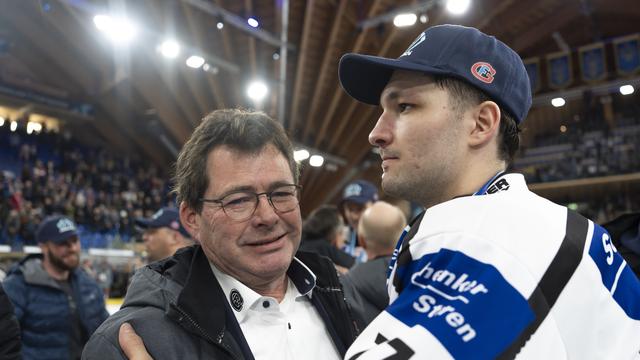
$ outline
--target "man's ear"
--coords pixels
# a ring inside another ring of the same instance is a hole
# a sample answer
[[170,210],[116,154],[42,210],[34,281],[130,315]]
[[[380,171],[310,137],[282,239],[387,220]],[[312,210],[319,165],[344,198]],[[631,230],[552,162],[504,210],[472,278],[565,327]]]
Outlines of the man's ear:
[[193,239],[199,243],[200,241],[199,235],[200,233],[200,220],[195,210],[190,207],[183,201],[180,205],[179,214],[181,223]]
[[469,146],[474,148],[481,147],[485,145],[498,136],[500,127],[501,112],[499,106],[494,101],[485,101],[473,108],[472,113],[474,120],[474,126],[469,137]]

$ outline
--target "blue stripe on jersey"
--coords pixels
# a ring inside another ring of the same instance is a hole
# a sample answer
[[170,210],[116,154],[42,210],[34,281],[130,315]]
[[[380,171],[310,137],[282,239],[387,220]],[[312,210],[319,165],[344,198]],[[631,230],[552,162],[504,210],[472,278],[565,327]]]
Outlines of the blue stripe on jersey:
[[385,310],[409,327],[419,325],[431,332],[455,358],[494,358],[510,345],[534,318],[534,314],[527,301],[514,287],[509,284],[495,267],[472,258],[461,252],[444,249],[436,253],[427,254],[405,266],[402,270],[404,288],[397,299]]
[[597,266],[600,272],[603,285],[613,294],[613,298],[629,317],[640,321],[640,303],[636,300],[640,298],[640,282],[628,266],[613,244],[610,236],[605,229],[594,223],[594,230],[589,250],[589,254]]

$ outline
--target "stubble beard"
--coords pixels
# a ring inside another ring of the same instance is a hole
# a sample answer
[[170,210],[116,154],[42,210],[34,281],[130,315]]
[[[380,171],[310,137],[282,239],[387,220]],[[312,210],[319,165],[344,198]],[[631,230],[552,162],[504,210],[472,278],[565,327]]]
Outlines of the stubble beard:
[[76,253],[76,259],[75,264],[70,265],[65,262],[63,258],[55,256],[50,250],[48,253],[48,258],[50,263],[55,267],[62,271],[71,271],[77,268],[79,264],[79,259]]

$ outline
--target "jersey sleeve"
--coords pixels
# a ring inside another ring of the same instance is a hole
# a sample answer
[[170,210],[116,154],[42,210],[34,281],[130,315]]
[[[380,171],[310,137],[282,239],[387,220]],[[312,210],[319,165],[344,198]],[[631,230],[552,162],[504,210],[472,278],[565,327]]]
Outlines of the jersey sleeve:
[[[423,358],[497,358],[535,318],[534,312],[529,305],[526,297],[517,290],[494,265],[478,260],[459,250],[441,248],[437,251],[424,254],[398,268],[402,289],[395,300],[387,308],[363,333],[347,355],[347,359],[374,359],[385,358],[394,354],[394,359]],[[523,266],[512,266],[509,271],[526,273],[515,276],[521,279],[528,277]]]

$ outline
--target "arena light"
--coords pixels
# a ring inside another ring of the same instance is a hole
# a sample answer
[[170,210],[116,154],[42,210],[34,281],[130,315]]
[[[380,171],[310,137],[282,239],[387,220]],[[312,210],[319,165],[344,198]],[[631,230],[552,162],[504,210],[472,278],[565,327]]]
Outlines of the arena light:
[[294,160],[298,162],[308,159],[310,156],[310,154],[308,150],[304,149],[302,149],[294,151]]
[[11,121],[10,126],[10,131],[14,132],[18,129],[17,128],[18,125],[16,121]]
[[633,86],[628,84],[626,85],[624,85],[619,88],[619,92],[623,95],[628,95],[633,94],[635,90]]
[[3,126],[4,126],[5,120],[5,118],[1,116],[0,117],[0,127]]
[[253,17],[251,17],[247,19],[247,22],[251,27],[256,28],[259,26],[259,23],[257,19]]
[[319,167],[323,165],[324,161],[324,157],[320,155],[314,155],[309,158],[309,164],[314,167]]
[[564,106],[564,104],[568,103],[562,98],[560,97],[555,98],[551,99],[551,105],[553,105],[555,107],[560,107]]
[[42,125],[41,123],[33,122],[28,122],[27,125],[27,129],[26,127],[27,134],[31,134],[34,132],[39,133],[42,129]]
[[93,21],[96,28],[102,32],[115,43],[120,44],[125,44],[134,39],[137,34],[138,30],[136,25],[128,19],[123,17],[115,18],[108,15],[101,14],[94,16]]
[[264,82],[260,81],[254,81],[250,83],[247,89],[247,96],[251,99],[256,102],[260,102],[265,98],[268,93],[268,88]]
[[420,14],[419,20],[422,24],[426,24],[427,23],[429,19],[428,15],[424,14],[422,14],[421,16]]
[[204,65],[205,61],[203,57],[196,55],[191,55],[186,61],[186,65],[190,67],[195,69],[199,68]]
[[172,39],[168,39],[166,40],[160,44],[159,49],[160,53],[166,58],[171,59],[176,58],[179,54],[181,49],[179,43],[176,41]]
[[216,26],[218,30],[222,30],[224,27],[224,23],[222,21],[218,21],[220,22],[217,22]]
[[447,11],[454,15],[461,15],[465,13],[466,13],[470,6],[471,2],[470,0],[447,0],[446,5],[446,7]]
[[411,26],[415,24],[417,20],[417,18],[416,14],[410,13],[403,13],[396,15],[393,20],[394,25],[397,27],[404,27]]

